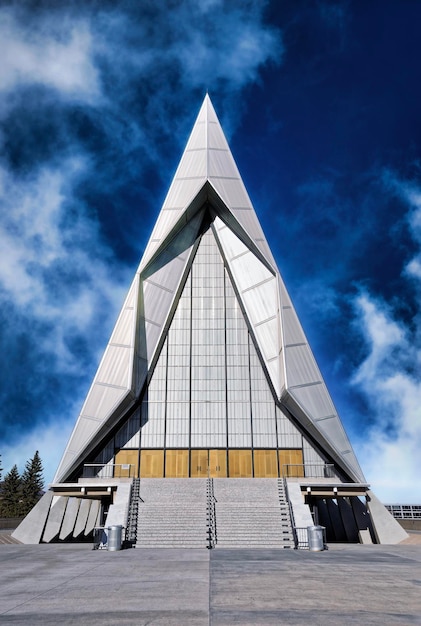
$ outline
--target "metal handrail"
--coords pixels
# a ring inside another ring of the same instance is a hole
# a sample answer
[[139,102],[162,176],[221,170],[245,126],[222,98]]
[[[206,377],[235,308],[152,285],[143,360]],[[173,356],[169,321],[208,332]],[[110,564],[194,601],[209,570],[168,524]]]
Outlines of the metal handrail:
[[135,478],[132,482],[129,508],[127,518],[127,522],[126,535],[125,540],[128,545],[133,546],[136,544],[137,534],[138,517],[140,497],[139,491],[140,491],[140,478]]
[[310,464],[307,463],[303,464],[283,464],[281,470],[283,478],[304,478],[302,477],[311,478],[331,478],[335,477],[334,466],[333,464],[321,463],[314,463]]
[[308,532],[307,527],[297,527],[293,526],[294,531],[294,535],[296,540],[296,546],[295,544],[296,549],[307,549],[309,548],[308,537]]
[[292,529],[295,549],[299,549],[299,539],[297,531],[297,527],[295,525],[295,520],[292,506],[291,502],[289,498],[287,481],[285,477],[281,479],[283,483],[283,486],[285,498],[288,504],[289,511]]
[[208,478],[207,481],[207,541],[208,543],[207,548],[210,549],[214,548],[216,544],[216,512],[215,507],[214,486],[212,478]]
[[82,478],[133,478],[135,475],[135,464],[103,464],[87,463],[89,464],[84,464]]

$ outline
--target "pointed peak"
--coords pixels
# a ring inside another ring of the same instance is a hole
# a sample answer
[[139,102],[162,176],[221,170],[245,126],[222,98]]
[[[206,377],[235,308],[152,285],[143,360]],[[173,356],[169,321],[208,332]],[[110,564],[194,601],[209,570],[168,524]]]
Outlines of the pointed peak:
[[205,123],[218,123],[216,124],[221,125],[217,116],[208,92],[207,92],[205,96],[200,109],[194,126],[198,124]]

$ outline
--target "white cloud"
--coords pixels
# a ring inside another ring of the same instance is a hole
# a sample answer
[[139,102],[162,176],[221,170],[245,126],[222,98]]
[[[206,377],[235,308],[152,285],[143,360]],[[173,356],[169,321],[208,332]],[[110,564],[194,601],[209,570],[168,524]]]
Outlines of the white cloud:
[[[112,273],[108,270],[112,258],[111,251],[101,242],[97,224],[85,214],[84,208],[73,195],[73,187],[78,181],[83,165],[82,159],[68,159],[61,162],[60,167],[44,166],[28,177],[18,177],[0,168],[2,192],[2,210],[0,214],[0,239],[2,243],[3,261],[0,267],[0,301],[11,301],[25,319],[49,324],[50,332],[38,338],[38,348],[55,357],[57,367],[61,370],[71,370],[79,366],[66,343],[66,336],[76,332],[81,336],[88,335],[95,325],[96,312],[102,304],[113,318],[123,297],[122,270]],[[10,328],[14,327],[14,321],[10,320]],[[68,219],[68,213],[72,214],[72,220]]]
[[28,24],[16,20],[14,14],[8,9],[3,8],[0,12],[0,57],[2,61],[2,70],[0,74],[0,92],[7,93],[21,86],[40,85],[51,88],[69,98],[79,101],[90,101],[98,96],[100,92],[98,74],[92,59],[92,36],[87,23],[80,20],[65,20],[53,23],[45,19],[35,25],[33,21]]
[[[358,369],[352,381],[353,385],[366,396],[370,408],[369,423],[375,423],[368,427],[358,446],[366,475],[376,492],[383,501],[418,503],[421,499],[421,465],[419,453],[421,442],[421,381],[419,377],[421,362],[421,350],[416,348],[412,343],[411,337],[403,330],[402,325],[392,318],[389,310],[383,303],[374,300],[366,294],[357,298],[356,305],[357,316],[360,320],[362,332],[369,347],[369,353]],[[407,371],[408,362],[412,363],[414,370]]]
[[[399,319],[392,306],[366,292],[359,293],[354,302],[358,328],[365,341],[368,353],[356,371],[352,381],[353,386],[366,397],[370,411],[367,428],[357,445],[367,478],[383,502],[417,503],[421,502],[421,462],[420,458],[421,440],[421,319],[418,314],[412,319]],[[384,179],[387,188],[397,194],[408,203],[407,222],[414,241],[421,244],[419,225],[421,221],[421,195],[415,187],[399,180],[388,171]],[[406,266],[403,273],[403,280],[410,275],[415,282],[420,280],[419,262],[421,257],[418,253]]]

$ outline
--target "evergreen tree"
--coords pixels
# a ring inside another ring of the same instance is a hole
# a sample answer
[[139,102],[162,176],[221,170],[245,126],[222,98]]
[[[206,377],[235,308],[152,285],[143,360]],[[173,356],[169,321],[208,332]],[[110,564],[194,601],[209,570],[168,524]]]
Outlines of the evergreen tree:
[[22,475],[21,481],[22,485],[21,493],[22,497],[22,515],[26,515],[38,501],[41,497],[44,483],[43,478],[43,469],[41,460],[38,451],[36,451],[34,457],[26,463],[25,469]]
[[3,484],[1,506],[1,514],[5,517],[17,517],[21,515],[21,479],[16,465],[14,465],[10,471],[5,476]]
[[1,482],[2,473],[3,469],[1,465],[1,454],[0,457],[0,480]]

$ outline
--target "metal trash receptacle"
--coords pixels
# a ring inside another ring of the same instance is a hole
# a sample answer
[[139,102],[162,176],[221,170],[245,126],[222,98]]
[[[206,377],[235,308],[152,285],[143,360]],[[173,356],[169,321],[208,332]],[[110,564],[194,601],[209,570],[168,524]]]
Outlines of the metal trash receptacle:
[[107,551],[117,551],[121,550],[122,542],[122,534],[123,526],[121,525],[108,526],[108,534]]
[[309,551],[324,551],[324,533],[325,529],[323,526],[319,526],[311,526],[307,527],[308,543]]

